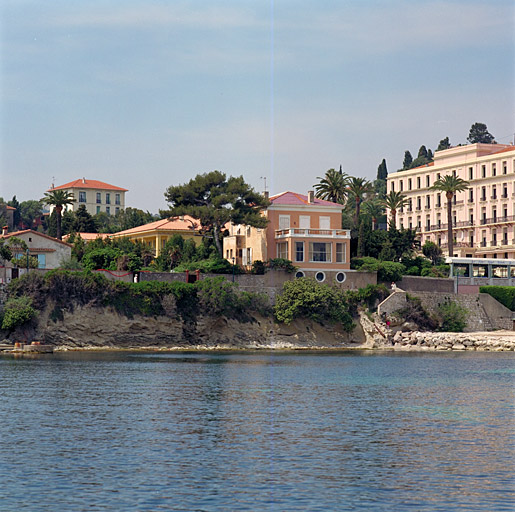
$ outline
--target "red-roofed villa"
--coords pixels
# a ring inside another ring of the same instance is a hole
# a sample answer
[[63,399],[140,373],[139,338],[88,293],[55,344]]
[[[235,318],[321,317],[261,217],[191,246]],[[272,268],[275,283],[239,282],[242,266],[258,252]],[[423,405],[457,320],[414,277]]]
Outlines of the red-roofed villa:
[[345,273],[341,271],[350,269],[350,231],[341,229],[343,205],[316,198],[312,190],[305,195],[288,191],[269,198],[271,203],[263,213],[269,219],[269,225],[264,230],[241,225],[229,225],[229,236],[224,238],[224,258],[246,267],[257,260],[265,261],[275,258],[290,259],[299,269],[298,275],[314,276],[318,281],[322,282],[333,278],[340,283],[345,280]]
[[66,190],[74,195],[75,201],[72,205],[68,206],[74,212],[82,205],[86,206],[87,211],[92,215],[102,212],[109,214],[107,215],[115,214],[119,211],[125,209],[125,193],[127,189],[116,186],[100,181],[81,178],[68,183],[50,188],[47,192],[51,192],[54,190]]

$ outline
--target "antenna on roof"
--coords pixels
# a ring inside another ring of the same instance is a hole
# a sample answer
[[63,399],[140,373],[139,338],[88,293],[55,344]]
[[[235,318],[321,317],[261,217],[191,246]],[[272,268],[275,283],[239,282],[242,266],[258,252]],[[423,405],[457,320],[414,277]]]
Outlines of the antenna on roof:
[[55,181],[55,176],[52,176],[51,190],[52,189],[56,188],[55,187],[54,183]]
[[267,180],[266,176],[262,177],[259,178],[264,180],[264,191],[266,194],[267,190],[266,183],[266,178]]

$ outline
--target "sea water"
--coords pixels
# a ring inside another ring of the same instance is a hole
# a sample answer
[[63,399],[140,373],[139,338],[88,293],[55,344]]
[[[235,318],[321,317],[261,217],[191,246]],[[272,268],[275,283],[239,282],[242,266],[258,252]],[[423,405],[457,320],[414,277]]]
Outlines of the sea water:
[[71,352],[33,357],[0,356],[0,511],[9,511],[333,511],[358,510],[387,511],[491,511],[514,510],[514,353],[419,353],[325,352],[139,353]]

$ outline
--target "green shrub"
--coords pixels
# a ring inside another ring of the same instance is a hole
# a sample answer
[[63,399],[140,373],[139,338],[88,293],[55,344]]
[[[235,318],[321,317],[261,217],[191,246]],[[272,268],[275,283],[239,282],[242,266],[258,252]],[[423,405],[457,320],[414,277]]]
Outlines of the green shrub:
[[217,257],[209,259],[190,262],[183,262],[175,268],[175,272],[195,271],[199,269],[201,273],[230,274],[234,271],[234,273],[239,274],[243,273],[243,271],[237,264],[233,267],[232,263],[225,259]]
[[402,276],[406,271],[406,267],[401,263],[389,261],[381,261],[371,257],[364,257],[360,258],[353,258],[351,261],[351,268],[363,271],[377,272],[378,281],[383,282],[390,282],[402,280]]
[[438,322],[428,314],[421,304],[420,298],[406,294],[407,306],[396,313],[406,321],[409,322],[414,322],[421,330],[432,331],[436,330],[439,326]]
[[263,314],[269,314],[271,310],[268,297],[266,295],[239,291],[238,286],[234,283],[227,281],[223,276],[213,278],[200,280],[195,283],[197,291],[197,295],[199,311],[206,315],[217,316],[222,315],[233,318],[248,319],[247,314],[250,311],[257,311]]
[[442,320],[441,330],[445,332],[462,332],[465,327],[468,314],[468,311],[457,303],[453,301],[448,300],[438,306],[438,312]]
[[282,269],[289,273],[293,273],[297,271],[297,267],[294,266],[290,260],[282,258],[274,258],[268,260],[267,265],[268,269]]
[[263,275],[265,272],[266,267],[264,262],[260,260],[255,260],[252,264],[252,269],[251,273],[254,274],[259,275]]
[[279,322],[289,324],[296,318],[309,318],[321,324],[325,321],[334,322],[340,322],[345,330],[351,331],[354,326],[344,292],[324,284],[320,284],[313,279],[301,278],[289,281],[284,284],[282,293],[277,299],[274,310],[276,318]]
[[2,329],[7,329],[11,330],[29,321],[36,316],[37,313],[32,304],[31,298],[26,296],[14,297],[8,299],[5,305],[2,324]]
[[480,286],[479,290],[481,294],[482,293],[486,293],[492,296],[499,302],[508,308],[512,311],[515,311],[515,287],[511,286]]

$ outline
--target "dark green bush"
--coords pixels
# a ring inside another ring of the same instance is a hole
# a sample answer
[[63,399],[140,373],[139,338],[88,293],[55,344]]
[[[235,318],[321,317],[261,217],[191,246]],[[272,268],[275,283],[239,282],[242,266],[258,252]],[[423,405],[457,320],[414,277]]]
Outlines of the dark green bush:
[[511,311],[515,311],[515,287],[511,286],[480,286],[479,293],[486,293],[492,296],[499,302],[511,310]]
[[288,281],[284,284],[282,294],[278,297],[274,308],[276,319],[280,322],[289,324],[296,318],[309,318],[321,324],[325,321],[341,323],[345,330],[351,331],[354,326],[349,310],[349,306],[345,298],[345,293],[337,289],[308,278],[300,278],[292,281]]
[[244,272],[237,264],[233,267],[232,263],[225,259],[216,257],[209,259],[182,263],[175,268],[176,272],[194,271],[198,270],[202,273],[225,274],[232,274],[230,273],[240,274]]
[[13,297],[8,299],[5,305],[1,327],[3,329],[7,329],[11,330],[26,323],[36,316],[37,313],[32,304],[32,298],[25,296]]
[[351,268],[363,271],[377,272],[377,279],[381,282],[390,282],[402,280],[402,276],[406,271],[406,267],[401,263],[390,261],[381,261],[371,257],[363,257],[359,258],[353,258],[351,261]]
[[467,310],[454,301],[448,300],[438,306],[438,312],[442,320],[441,330],[445,332],[462,332],[465,327],[468,314]]
[[268,260],[267,264],[267,268],[272,269],[282,269],[289,273],[293,273],[297,271],[297,267],[294,266],[290,260],[282,258],[274,258]]

